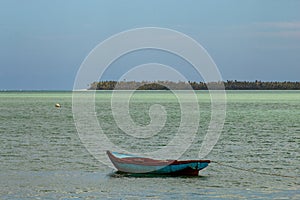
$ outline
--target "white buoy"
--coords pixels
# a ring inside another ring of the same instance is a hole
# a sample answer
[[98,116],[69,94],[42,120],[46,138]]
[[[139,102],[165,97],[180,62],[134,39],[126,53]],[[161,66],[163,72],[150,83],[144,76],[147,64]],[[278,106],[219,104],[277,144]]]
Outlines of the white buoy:
[[55,104],[56,109],[57,108],[60,108],[61,106],[61,105],[57,103],[58,104]]

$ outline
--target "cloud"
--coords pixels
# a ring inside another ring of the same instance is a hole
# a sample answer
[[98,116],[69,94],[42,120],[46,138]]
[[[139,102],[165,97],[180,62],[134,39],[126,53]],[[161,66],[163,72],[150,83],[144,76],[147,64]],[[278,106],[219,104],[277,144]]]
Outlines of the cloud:
[[300,22],[295,21],[293,22],[272,22],[258,23],[258,25],[272,28],[283,29],[300,29]]
[[294,21],[292,22],[268,22],[256,23],[255,25],[256,29],[258,29],[255,33],[256,36],[274,37],[285,38],[295,38],[300,39],[300,21]]

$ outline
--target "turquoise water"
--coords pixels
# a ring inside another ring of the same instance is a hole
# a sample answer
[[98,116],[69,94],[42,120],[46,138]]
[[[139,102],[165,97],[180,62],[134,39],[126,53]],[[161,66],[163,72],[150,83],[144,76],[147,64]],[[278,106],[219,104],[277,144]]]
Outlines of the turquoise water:
[[[80,140],[75,127],[72,111],[72,92],[0,92],[0,199],[73,199],[77,198],[92,199],[195,199],[203,198],[224,199],[300,199],[300,180],[299,176],[300,156],[300,91],[227,91],[227,104],[226,119],[222,134],[217,144],[206,158],[220,163],[212,163],[197,177],[131,177],[115,174],[114,170],[104,165],[89,154]],[[148,112],[151,105],[158,104],[164,106],[167,113],[167,121],[162,130],[156,135],[146,140],[131,137],[125,134],[117,125],[111,113],[110,104],[111,91],[102,91],[96,93],[96,114],[100,124],[108,138],[115,144],[124,149],[147,152],[166,145],[178,129],[180,121],[180,111],[179,104],[175,96],[167,91],[140,91],[135,93],[130,104],[130,114],[137,124],[146,125],[151,121]],[[197,91],[200,109],[200,123],[196,138],[188,150],[181,158],[197,158],[200,146],[207,129],[210,118],[210,98],[208,93],[204,91]],[[59,110],[53,106],[59,102],[62,106]]]

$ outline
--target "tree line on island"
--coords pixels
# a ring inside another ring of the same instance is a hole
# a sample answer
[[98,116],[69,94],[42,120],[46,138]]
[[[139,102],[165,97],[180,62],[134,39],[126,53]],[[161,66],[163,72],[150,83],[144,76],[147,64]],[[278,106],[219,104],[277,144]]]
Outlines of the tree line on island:
[[236,90],[300,90],[300,82],[293,82],[289,81],[279,82],[275,81],[269,82],[257,81],[248,81],[226,80],[228,81],[208,82],[210,83],[200,82],[190,82],[192,81],[185,82],[181,81],[177,82],[167,81],[140,81],[142,82],[134,81],[119,81],[121,82],[113,81],[106,81],[94,82],[90,84],[89,90],[115,90],[113,89],[122,90],[193,90],[205,90],[212,89],[219,90],[217,89]]

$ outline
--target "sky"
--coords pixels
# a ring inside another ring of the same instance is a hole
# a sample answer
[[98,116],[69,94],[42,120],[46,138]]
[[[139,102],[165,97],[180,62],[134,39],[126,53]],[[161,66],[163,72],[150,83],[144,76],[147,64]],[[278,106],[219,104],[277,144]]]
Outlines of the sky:
[[[171,29],[184,33],[195,40],[204,47],[216,64],[221,74],[223,80],[300,81],[300,0],[188,0],[184,1],[164,0],[63,0],[25,0],[0,0],[0,90],[72,90],[77,73],[83,61],[96,46],[111,36],[130,29],[146,27],[158,27]],[[132,67],[152,62],[171,66],[177,64],[176,69],[184,73],[188,80],[201,81],[201,77],[196,76],[190,65],[168,53],[155,50],[144,50],[126,55],[112,63],[110,67],[100,80],[117,80]],[[163,70],[155,73],[168,73]]]

